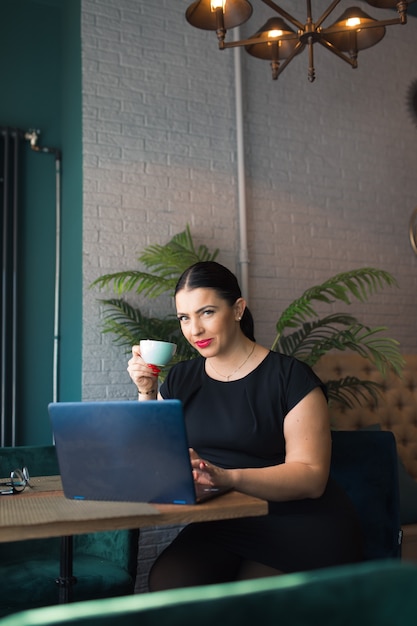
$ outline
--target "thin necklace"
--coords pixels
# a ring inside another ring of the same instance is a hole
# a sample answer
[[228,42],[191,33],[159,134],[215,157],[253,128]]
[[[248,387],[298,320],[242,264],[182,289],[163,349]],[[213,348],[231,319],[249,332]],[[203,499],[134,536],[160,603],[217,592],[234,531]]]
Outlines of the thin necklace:
[[218,372],[210,360],[208,358],[209,364],[216,374],[227,380],[225,381],[229,381],[232,377],[237,372],[244,366],[252,355],[255,349],[256,345],[256,343],[254,343],[252,349],[243,362],[234,370],[228,375],[227,376]]

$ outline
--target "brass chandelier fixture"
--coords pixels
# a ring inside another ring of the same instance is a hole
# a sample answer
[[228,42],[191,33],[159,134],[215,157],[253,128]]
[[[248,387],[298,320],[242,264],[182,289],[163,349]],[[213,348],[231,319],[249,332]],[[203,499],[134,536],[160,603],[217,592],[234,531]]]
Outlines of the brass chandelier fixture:
[[[253,9],[248,0],[197,0],[190,5],[186,12],[186,19],[191,25],[204,30],[215,30],[217,34],[219,49],[238,47],[244,47],[248,53],[258,58],[270,61],[273,80],[277,79],[294,57],[307,48],[309,61],[308,80],[312,83],[315,79],[313,45],[317,42],[356,69],[358,62],[358,52],[376,44],[385,36],[386,26],[407,23],[407,7],[413,0],[366,0],[367,4],[377,8],[390,9],[396,8],[398,16],[391,19],[376,20],[357,7],[348,8],[331,26],[323,27],[323,23],[338,5],[341,0],[334,0],[315,22],[312,15],[311,0],[306,0],[307,8],[306,24],[301,22],[279,6],[272,0],[259,0],[282,16],[270,18],[253,36],[243,40],[226,41],[227,31],[244,23],[251,17]],[[288,21],[296,30],[287,23]]]

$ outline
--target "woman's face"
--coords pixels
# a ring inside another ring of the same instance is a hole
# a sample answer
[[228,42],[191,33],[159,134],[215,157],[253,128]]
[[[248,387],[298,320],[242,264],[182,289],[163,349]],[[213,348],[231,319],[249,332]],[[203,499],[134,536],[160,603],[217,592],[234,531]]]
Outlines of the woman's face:
[[178,292],[175,299],[177,314],[184,337],[202,356],[211,357],[223,354],[230,348],[241,334],[239,319],[243,314],[245,306],[244,300],[240,297],[231,307],[224,299],[220,298],[215,290],[206,288],[198,288],[190,290],[183,289]]

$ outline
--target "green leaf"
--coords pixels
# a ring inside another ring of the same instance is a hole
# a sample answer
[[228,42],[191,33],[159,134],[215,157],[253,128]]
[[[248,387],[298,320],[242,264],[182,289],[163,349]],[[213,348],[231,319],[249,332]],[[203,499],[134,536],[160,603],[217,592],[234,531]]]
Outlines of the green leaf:
[[191,265],[200,261],[215,260],[218,254],[218,249],[211,253],[206,246],[200,245],[196,251],[188,224],[185,231],[176,235],[165,245],[156,244],[148,246],[138,259],[149,271],[131,270],[102,275],[89,286],[103,288],[112,285],[115,292],[119,295],[134,292],[150,298],[156,298],[165,293],[173,294],[176,285],[181,274]]
[[344,327],[351,328],[360,322],[352,315],[336,313],[310,322],[305,322],[299,329],[288,335],[282,335],[274,349],[279,352],[294,356],[306,362],[310,365],[314,365],[320,356],[331,349],[344,349],[343,344],[343,340],[344,336],[340,327]]
[[399,376],[404,366],[404,360],[399,350],[398,341],[379,334],[386,331],[386,327],[370,328],[361,324],[354,317],[340,314],[335,314],[312,322],[306,322],[298,330],[287,336],[283,335],[275,349],[280,352],[291,355],[305,362],[312,367],[317,363],[322,356],[332,350],[337,350],[341,351],[348,350],[355,352],[372,362],[384,377],[391,368]]
[[334,402],[347,408],[352,408],[357,404],[363,405],[371,402],[375,405],[377,405],[382,392],[382,386],[377,382],[366,380],[361,380],[353,376],[349,376],[336,380],[327,381],[326,385],[330,410]]
[[331,303],[338,300],[350,305],[352,297],[361,301],[365,301],[378,290],[386,286],[398,285],[392,275],[385,271],[373,268],[366,267],[335,275],[323,283],[306,290],[303,295],[288,306],[281,315],[276,325],[276,337],[273,343],[273,347],[277,344],[284,329],[288,327],[296,327],[310,317],[318,315],[311,302],[316,301]]

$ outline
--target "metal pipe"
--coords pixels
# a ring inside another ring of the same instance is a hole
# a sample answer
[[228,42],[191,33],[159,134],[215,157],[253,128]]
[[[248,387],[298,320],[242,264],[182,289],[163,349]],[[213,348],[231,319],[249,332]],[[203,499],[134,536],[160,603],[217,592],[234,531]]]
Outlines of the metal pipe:
[[19,142],[22,138],[29,141],[32,151],[55,155],[56,203],[55,279],[54,296],[54,331],[52,401],[58,401],[60,292],[61,254],[61,152],[57,149],[38,145],[39,130],[24,131],[5,127],[0,129],[4,140],[3,150],[4,154],[3,189],[3,217],[1,299],[1,405],[0,438],[1,446],[16,445],[17,399],[17,348],[18,272],[18,222],[19,218],[18,205],[19,179],[18,181]]
[[[247,245],[247,215],[246,192],[245,167],[243,111],[242,67],[241,52],[241,48],[237,46],[234,50],[235,92],[236,123],[237,145],[237,171],[238,193],[239,245],[239,263],[241,288],[243,297],[248,301],[249,295],[249,290],[248,269],[249,259]],[[234,29],[235,35],[235,40],[238,40],[240,35],[240,28]]]
[[7,322],[8,318],[7,311],[7,288],[8,266],[8,204],[9,190],[8,186],[9,182],[9,133],[7,129],[2,132],[4,140],[3,150],[4,154],[3,183],[3,219],[2,262],[1,297],[2,314],[1,315],[1,413],[1,446],[6,446],[6,422],[7,400],[6,396],[7,382],[6,369],[7,371]]
[[17,404],[17,354],[18,272],[18,240],[19,160],[19,143],[23,135],[21,130],[2,126],[1,133],[3,140],[3,207],[2,276],[1,299],[2,304],[1,343],[1,446],[15,445],[16,439]]
[[21,137],[19,132],[14,132],[14,150],[13,181],[13,202],[12,247],[12,298],[11,296],[12,304],[11,355],[11,385],[12,389],[11,406],[11,445],[16,446],[17,398],[17,325],[18,303],[18,221],[19,191],[18,169],[19,159],[19,142]]
[[54,333],[53,356],[53,402],[57,402],[59,395],[59,383],[58,379],[59,369],[59,354],[60,310],[60,284],[61,262],[61,183],[61,156],[59,152],[55,152],[56,184],[56,233],[55,254],[56,258],[55,269],[55,286],[54,309]]
[[61,153],[59,149],[38,145],[40,131],[32,129],[25,134],[25,139],[29,141],[31,149],[35,151],[55,155],[55,180],[56,184],[55,213],[56,224],[55,235],[55,275],[54,298],[53,360],[52,401],[57,403],[59,396],[59,365],[60,301],[61,255],[61,161],[62,163]]

